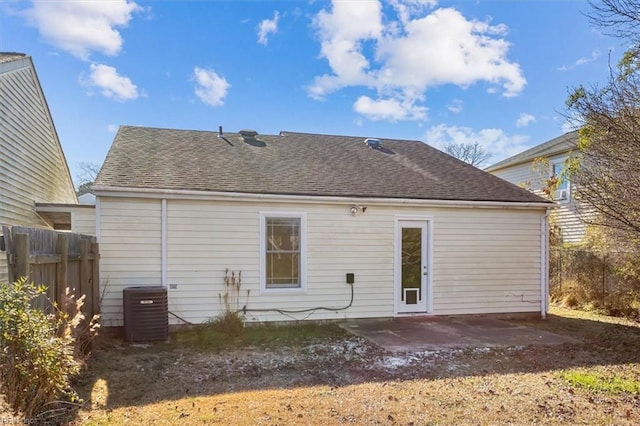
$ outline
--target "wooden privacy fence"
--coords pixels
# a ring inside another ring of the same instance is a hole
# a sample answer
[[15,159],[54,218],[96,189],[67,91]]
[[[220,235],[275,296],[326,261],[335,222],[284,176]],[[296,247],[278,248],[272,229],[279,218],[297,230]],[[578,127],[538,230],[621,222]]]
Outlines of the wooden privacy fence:
[[[76,300],[85,294],[82,310],[88,320],[100,312],[99,273],[99,246],[94,236],[15,226],[11,227],[3,226],[3,230],[10,283],[21,277],[27,277],[28,281],[47,287],[47,296],[50,301],[56,302],[59,308],[66,311],[69,300],[65,289],[69,288],[69,296],[74,296]],[[36,306],[48,312],[52,312],[52,306],[45,298],[36,301]]]

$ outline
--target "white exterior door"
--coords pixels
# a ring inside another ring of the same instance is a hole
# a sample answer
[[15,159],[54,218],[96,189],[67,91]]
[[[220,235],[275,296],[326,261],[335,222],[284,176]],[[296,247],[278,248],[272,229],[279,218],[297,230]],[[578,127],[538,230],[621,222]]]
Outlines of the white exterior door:
[[424,220],[398,220],[396,231],[396,265],[395,269],[396,273],[395,281],[396,313],[428,313],[431,299],[429,253],[430,238],[429,233],[429,222]]

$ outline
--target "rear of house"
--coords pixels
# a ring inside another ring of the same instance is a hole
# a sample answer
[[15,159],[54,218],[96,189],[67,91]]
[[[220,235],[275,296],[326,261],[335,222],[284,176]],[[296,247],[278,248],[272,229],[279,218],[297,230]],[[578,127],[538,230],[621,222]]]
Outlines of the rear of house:
[[123,325],[122,290],[132,286],[166,286],[174,325],[183,320],[200,323],[223,312],[224,271],[242,272],[242,283],[232,308],[244,311],[249,321],[383,317],[411,314],[458,314],[547,312],[547,209],[552,203],[453,158],[419,141],[384,140],[287,132],[271,136],[253,132],[225,133],[131,127],[121,127],[95,184],[97,199],[97,230],[101,248],[101,274],[104,294],[102,319],[107,326]]
[[577,199],[575,185],[562,173],[567,161],[577,152],[578,132],[572,131],[488,167],[486,171],[510,182],[528,189],[537,194],[541,194],[546,180],[553,176],[561,176],[561,181],[557,189],[551,196],[558,206],[552,213],[552,225],[557,227],[564,243],[581,243],[586,231],[586,225],[583,218],[593,212]]
[[[60,203],[76,205],[78,202],[64,155],[42,90],[31,57],[20,53],[0,53],[0,233],[2,225],[18,225],[30,227],[59,228],[59,223],[44,214],[38,214],[37,203]],[[4,252],[0,252],[0,283],[7,280],[6,258]]]

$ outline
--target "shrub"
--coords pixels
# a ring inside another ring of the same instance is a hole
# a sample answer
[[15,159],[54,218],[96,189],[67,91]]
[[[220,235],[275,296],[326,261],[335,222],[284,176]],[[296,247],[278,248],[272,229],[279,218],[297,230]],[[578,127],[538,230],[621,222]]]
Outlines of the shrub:
[[636,246],[627,244],[614,233],[603,229],[590,227],[583,243],[578,246],[566,247],[556,244],[552,249],[550,255],[551,299],[567,307],[594,310],[607,315],[629,317],[640,321],[640,265],[637,261],[639,253]]
[[[97,318],[92,319],[87,325],[80,310],[83,298],[77,301],[71,315],[54,308],[55,313],[49,314],[32,307],[32,302],[46,293],[46,287],[27,283],[23,278],[12,284],[0,284],[0,378],[7,401],[15,412],[21,411],[26,418],[37,418],[50,421],[53,416],[68,411],[65,407],[74,406],[81,402],[77,394],[70,386],[71,380],[80,370],[87,355],[84,351],[86,342],[91,340],[97,331]],[[82,334],[84,338],[76,340]]]
[[[240,270],[237,275],[233,270],[229,276],[229,270],[225,268],[224,283],[224,292],[219,294],[219,300],[224,309],[222,313],[209,321],[215,329],[232,337],[238,337],[242,335],[244,330],[244,318],[241,314],[240,305],[240,293],[242,272]],[[247,291],[247,298],[250,292]]]
[[244,320],[242,316],[237,312],[226,311],[226,312],[220,314],[211,320],[211,323],[214,328],[215,329],[231,337],[239,337],[243,335],[244,331]]

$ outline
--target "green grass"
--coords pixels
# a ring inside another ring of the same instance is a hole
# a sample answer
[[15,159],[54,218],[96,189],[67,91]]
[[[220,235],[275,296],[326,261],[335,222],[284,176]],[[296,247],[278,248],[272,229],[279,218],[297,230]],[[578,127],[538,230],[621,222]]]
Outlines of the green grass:
[[230,335],[211,324],[200,325],[190,329],[182,330],[172,333],[169,345],[176,347],[196,347],[206,350],[220,350],[231,347],[256,346],[271,348],[283,346],[299,346],[311,343],[318,340],[345,338],[349,334],[334,323],[300,323],[302,324],[282,325],[265,324],[255,325],[247,325],[241,335]]
[[558,376],[572,385],[594,391],[603,392],[614,394],[626,393],[633,394],[640,394],[640,381],[634,380],[626,379],[617,375],[609,376],[596,373],[586,370],[567,370],[559,373]]

